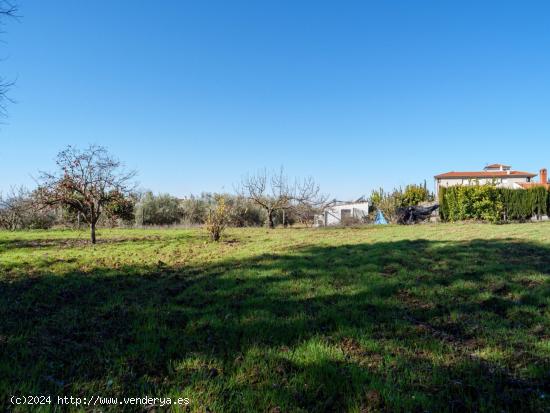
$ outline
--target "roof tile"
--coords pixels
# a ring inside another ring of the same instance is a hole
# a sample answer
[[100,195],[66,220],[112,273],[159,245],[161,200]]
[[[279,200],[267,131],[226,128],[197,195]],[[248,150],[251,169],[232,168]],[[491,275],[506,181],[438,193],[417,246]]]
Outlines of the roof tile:
[[497,178],[510,176],[517,177],[534,177],[537,175],[532,173],[520,171],[487,171],[465,172],[458,172],[453,171],[441,174],[435,176],[436,179],[445,178],[467,178],[471,179],[480,178]]

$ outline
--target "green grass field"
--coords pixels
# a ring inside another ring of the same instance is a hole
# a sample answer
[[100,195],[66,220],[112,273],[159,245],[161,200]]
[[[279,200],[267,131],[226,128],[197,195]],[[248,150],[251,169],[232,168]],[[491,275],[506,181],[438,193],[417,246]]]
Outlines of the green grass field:
[[61,407],[54,404],[37,407],[11,405],[8,399],[12,394],[91,397],[188,397],[191,403],[171,411],[216,412],[444,412],[550,411],[550,223],[512,225],[452,224],[334,229],[231,229],[220,244],[210,243],[202,230],[100,230],[98,246],[87,245],[87,232],[64,231],[0,233],[0,411],[144,411],[142,406]]

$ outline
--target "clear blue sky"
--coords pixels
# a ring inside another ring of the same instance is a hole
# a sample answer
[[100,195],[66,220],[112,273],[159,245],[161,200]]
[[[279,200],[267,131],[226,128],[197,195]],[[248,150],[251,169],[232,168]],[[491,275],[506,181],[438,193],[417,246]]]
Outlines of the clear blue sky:
[[378,186],[391,187],[432,179],[435,174],[452,170],[478,170],[487,162],[509,163],[516,169],[537,172],[543,166],[550,167],[550,3],[523,1],[287,1],[163,1],[159,2],[67,0],[63,1],[19,0],[21,22],[7,22],[0,46],[0,74],[18,82],[9,95],[18,102],[9,106],[9,116],[0,128],[0,190],[15,184],[32,185],[31,175],[53,168],[55,154],[67,144],[84,145],[95,143],[104,145],[131,168],[138,169],[141,187],[181,195],[206,191],[231,190],[245,172],[284,165],[290,175],[314,176],[327,192],[340,199],[357,197]]

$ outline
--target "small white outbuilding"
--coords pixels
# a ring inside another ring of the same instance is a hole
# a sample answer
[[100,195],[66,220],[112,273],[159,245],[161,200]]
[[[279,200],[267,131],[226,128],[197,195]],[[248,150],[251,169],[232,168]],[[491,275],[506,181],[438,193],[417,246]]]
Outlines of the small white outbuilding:
[[369,210],[369,201],[363,201],[361,202],[339,203],[326,208],[323,212],[323,214],[315,215],[314,226],[318,227],[325,226],[340,225],[348,219],[356,219],[362,221],[368,216]]

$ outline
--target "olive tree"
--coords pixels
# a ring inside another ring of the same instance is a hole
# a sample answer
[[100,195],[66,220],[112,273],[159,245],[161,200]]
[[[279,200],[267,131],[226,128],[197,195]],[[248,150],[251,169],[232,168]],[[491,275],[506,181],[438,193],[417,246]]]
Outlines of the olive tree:
[[90,227],[90,237],[92,244],[96,244],[96,225],[102,214],[116,214],[119,208],[113,208],[113,204],[120,203],[121,199],[130,194],[133,187],[131,181],[135,175],[135,171],[127,172],[123,170],[121,162],[111,156],[105,148],[97,145],[92,145],[83,150],[70,146],[57,154],[57,171],[53,173],[41,172],[37,192],[38,198],[42,204],[47,206],[60,205],[79,213],[82,218]]
[[155,195],[150,191],[146,191],[141,197],[138,203],[137,203],[135,212],[136,224],[141,225],[170,225],[179,223],[183,216],[183,211],[179,199],[168,194],[163,194]]

